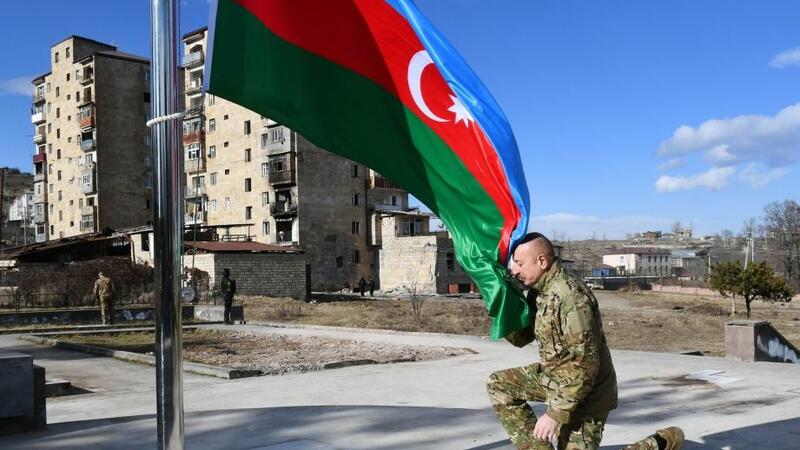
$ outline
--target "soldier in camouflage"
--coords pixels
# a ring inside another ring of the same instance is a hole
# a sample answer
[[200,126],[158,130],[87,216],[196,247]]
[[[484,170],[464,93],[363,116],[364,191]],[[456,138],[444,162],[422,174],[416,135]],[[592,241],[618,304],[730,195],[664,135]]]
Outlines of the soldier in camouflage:
[[101,316],[103,325],[113,324],[113,307],[115,290],[112,280],[102,272],[99,272],[98,277],[94,285],[93,292],[95,300],[100,304],[101,310]]
[[230,277],[230,270],[226,268],[223,271],[223,276],[220,282],[220,289],[223,295],[224,307],[224,324],[233,324],[231,317],[231,311],[234,295],[236,291],[236,283],[234,279]]
[[[505,339],[520,348],[535,340],[539,343],[540,363],[495,372],[489,377],[487,388],[492,405],[515,446],[523,450],[552,449],[551,441],[556,441],[558,450],[586,450],[598,448],[609,412],[617,407],[617,391],[616,376],[602,327],[602,322],[596,298],[583,281],[566,271],[555,257],[551,242],[540,233],[529,233],[514,250],[510,273],[529,288],[527,299],[533,319],[531,327],[509,334]],[[626,450],[677,450],[682,447],[683,435],[679,428],[670,427],[630,446]],[[527,401],[543,402],[549,408],[538,420]]]

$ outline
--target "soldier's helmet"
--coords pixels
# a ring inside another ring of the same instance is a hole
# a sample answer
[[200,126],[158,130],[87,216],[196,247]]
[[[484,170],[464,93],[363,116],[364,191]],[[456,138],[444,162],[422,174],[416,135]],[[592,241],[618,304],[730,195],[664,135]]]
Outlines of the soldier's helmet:
[[229,276],[230,274],[230,270],[226,268],[224,269],[223,270],[223,275],[225,276]]

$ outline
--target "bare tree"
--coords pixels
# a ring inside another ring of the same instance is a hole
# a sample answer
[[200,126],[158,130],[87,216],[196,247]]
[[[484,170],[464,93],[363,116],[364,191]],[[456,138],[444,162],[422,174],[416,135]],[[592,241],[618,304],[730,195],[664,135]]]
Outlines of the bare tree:
[[720,233],[723,241],[723,244],[725,247],[729,247],[734,234],[731,230],[727,229],[725,229]]
[[677,236],[682,230],[683,229],[682,224],[680,221],[676,221],[672,224],[671,229],[672,233],[677,237]]
[[774,242],[774,247],[778,249],[785,276],[788,281],[799,281],[798,271],[800,267],[800,204],[793,200],[784,200],[786,201],[769,203],[764,210],[764,223],[768,238]]

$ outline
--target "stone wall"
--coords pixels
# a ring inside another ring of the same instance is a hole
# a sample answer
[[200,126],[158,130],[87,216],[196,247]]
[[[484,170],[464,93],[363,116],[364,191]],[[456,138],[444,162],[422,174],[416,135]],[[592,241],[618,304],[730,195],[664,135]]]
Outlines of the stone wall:
[[[209,273],[209,285],[218,285],[222,277],[223,269],[228,268],[237,285],[237,294],[306,299],[308,290],[306,280],[306,260],[304,254],[246,253],[219,253],[215,254],[201,254],[195,255],[194,267]],[[188,256],[185,262],[189,262]]]

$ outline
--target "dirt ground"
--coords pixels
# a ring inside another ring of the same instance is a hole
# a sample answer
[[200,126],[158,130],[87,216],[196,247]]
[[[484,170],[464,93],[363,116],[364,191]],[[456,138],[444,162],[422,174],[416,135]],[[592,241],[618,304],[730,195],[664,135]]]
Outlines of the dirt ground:
[[[240,369],[259,369],[265,374],[273,375],[302,372],[355,365],[434,360],[469,353],[469,350],[443,347],[418,347],[317,337],[313,338],[290,337],[272,334],[194,329],[183,332],[184,360],[193,362]],[[130,332],[126,333],[84,334],[67,336],[62,339],[72,342],[142,353],[152,353],[154,349],[154,333]]]
[[[724,323],[730,319],[730,299],[649,292],[633,293],[603,292],[598,290],[597,295],[601,308],[606,336],[611,348],[664,352],[700,351],[709,356],[724,356]],[[438,298],[426,300],[422,308],[422,318],[416,321],[408,300],[354,300],[323,302],[312,304],[290,299],[275,299],[254,297],[244,300],[246,319],[253,321],[264,321],[335,326],[480,335],[488,335],[490,322],[482,300]],[[752,319],[767,320],[792,342],[800,343],[800,305],[790,304],[773,305],[754,301]],[[736,308],[741,314],[744,310],[744,303],[740,301]]]

